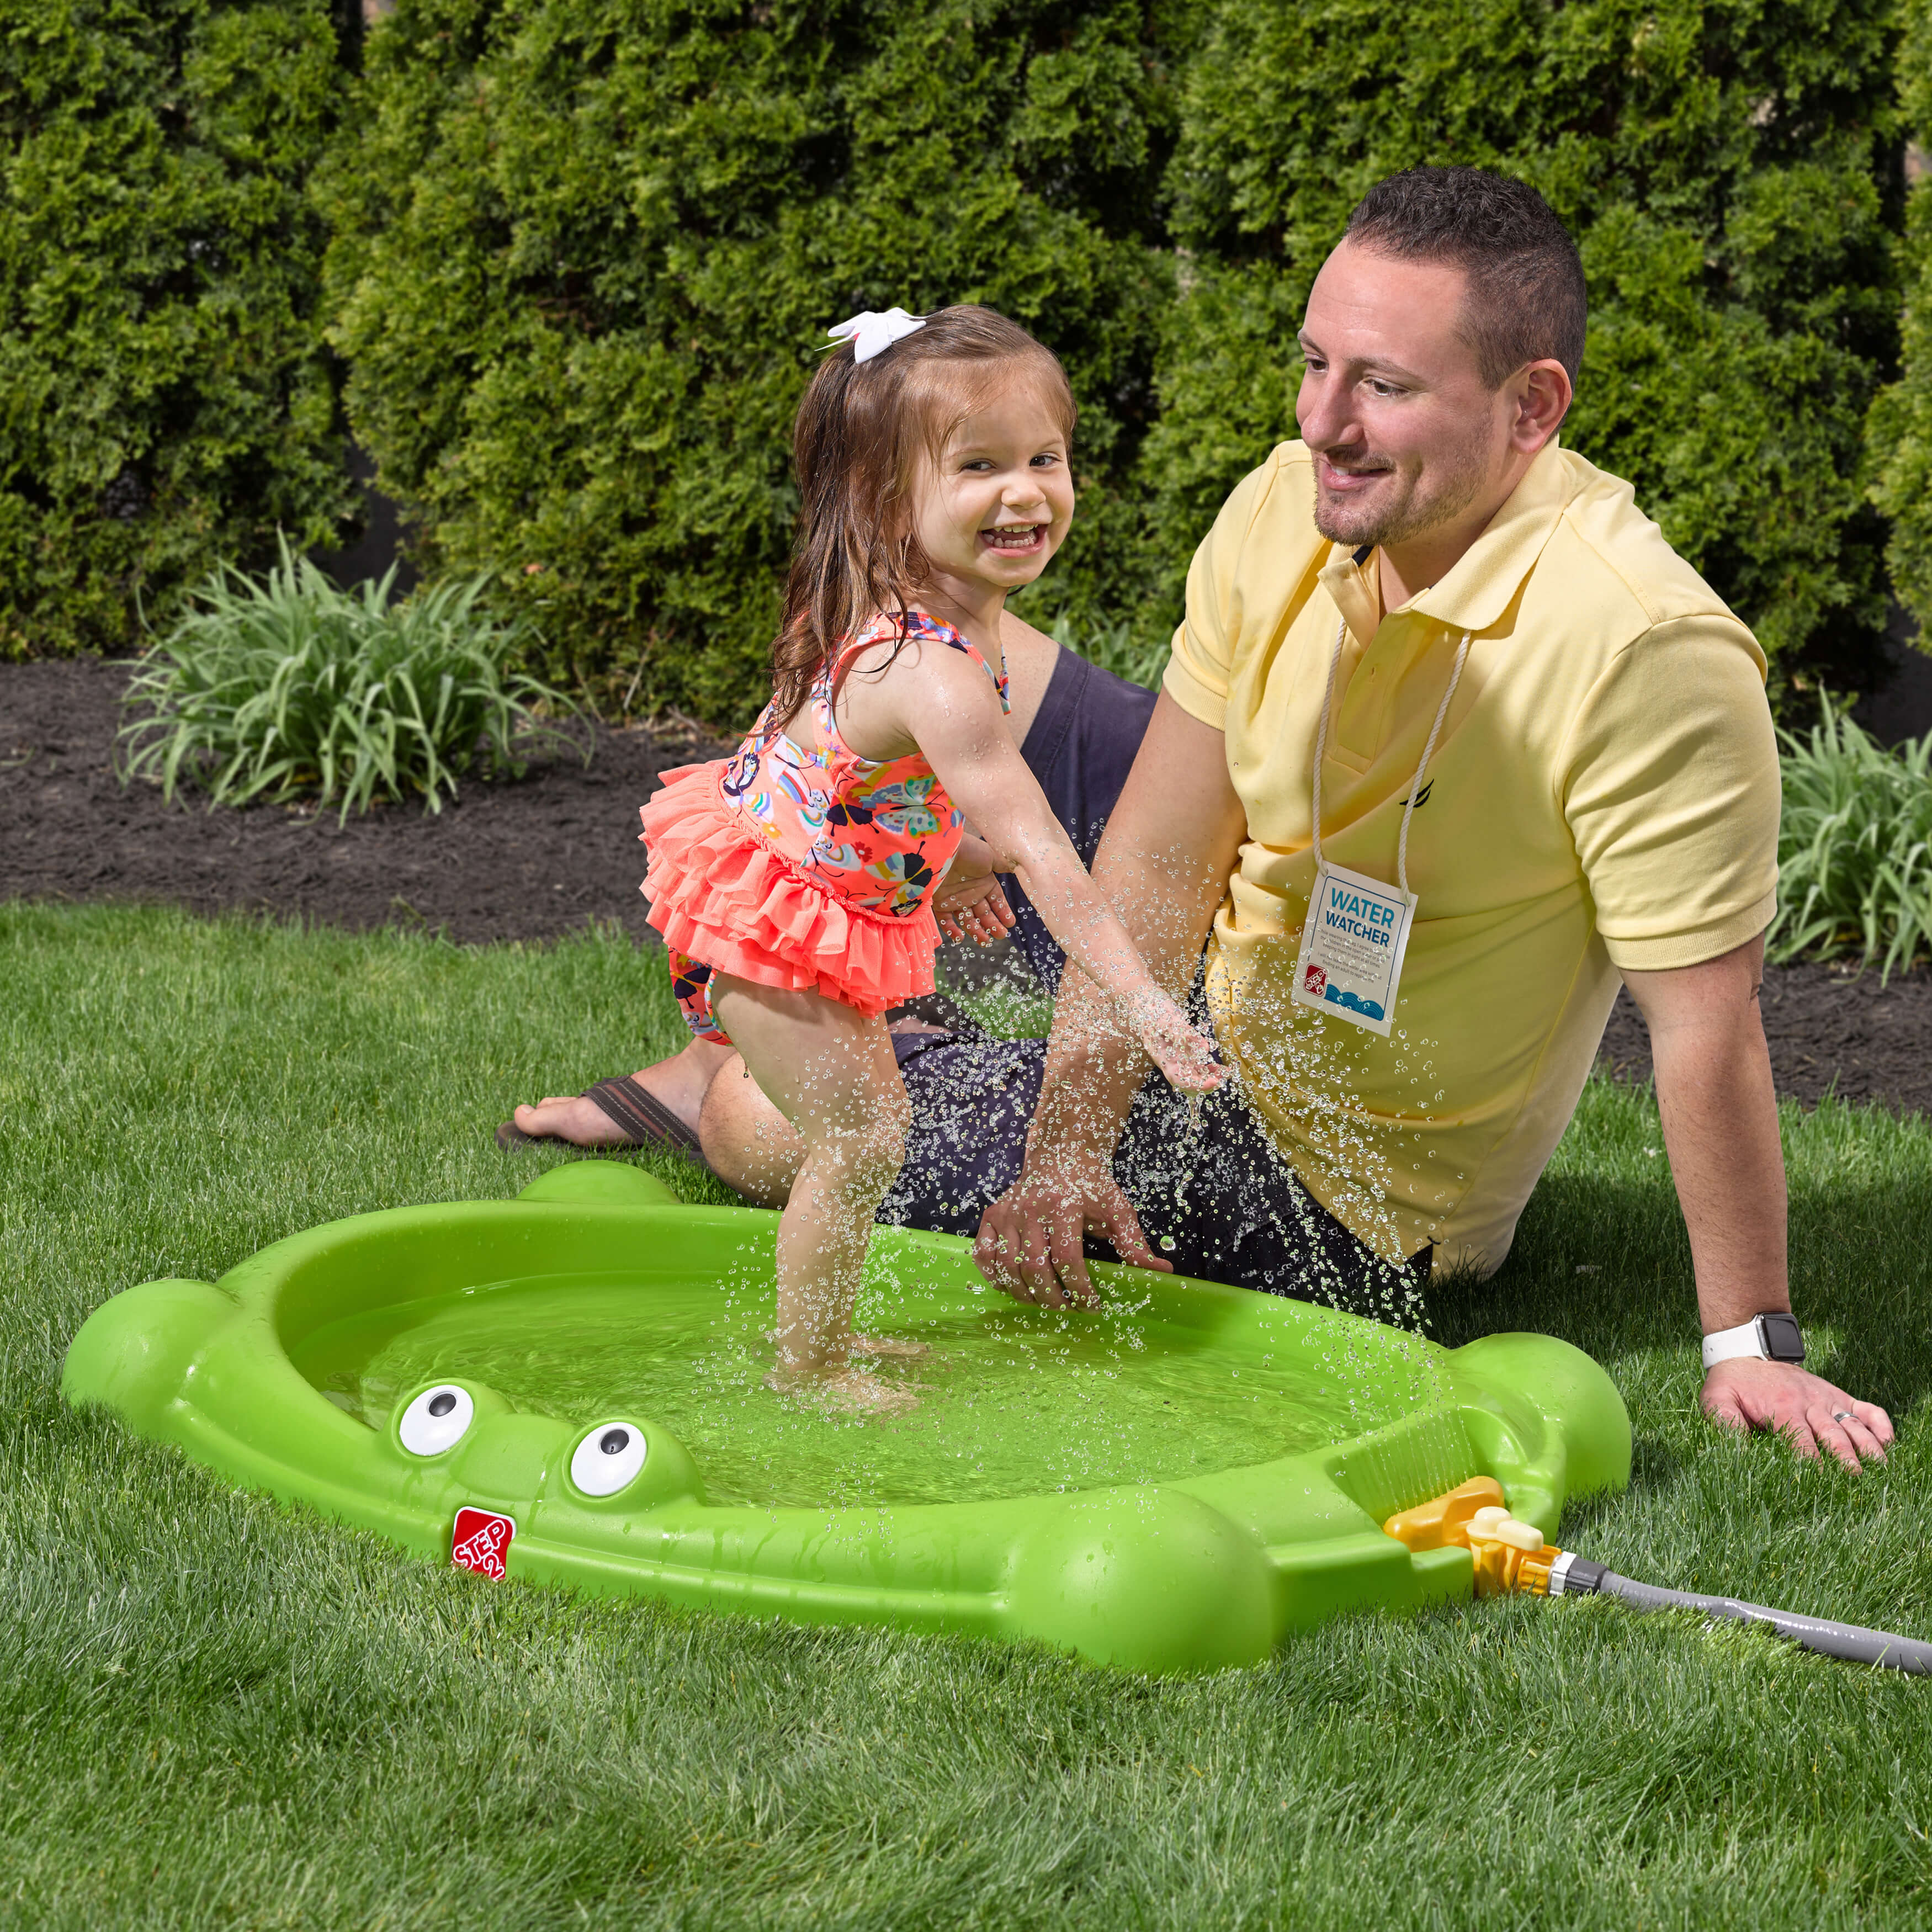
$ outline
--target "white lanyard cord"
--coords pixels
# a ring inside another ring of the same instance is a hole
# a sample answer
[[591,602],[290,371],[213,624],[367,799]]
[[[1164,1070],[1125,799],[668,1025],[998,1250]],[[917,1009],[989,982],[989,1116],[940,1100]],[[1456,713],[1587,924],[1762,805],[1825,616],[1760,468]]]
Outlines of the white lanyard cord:
[[[1463,669],[1470,646],[1471,634],[1463,633],[1450,677],[1410,788],[1400,826],[1398,850],[1397,877],[1400,890],[1407,898],[1406,852],[1411,822],[1426,770]],[[1325,743],[1340,656],[1348,626],[1345,616],[1339,622],[1331,656],[1316,743],[1313,787],[1313,850],[1318,868],[1324,862],[1321,836],[1322,768],[1325,758]]]

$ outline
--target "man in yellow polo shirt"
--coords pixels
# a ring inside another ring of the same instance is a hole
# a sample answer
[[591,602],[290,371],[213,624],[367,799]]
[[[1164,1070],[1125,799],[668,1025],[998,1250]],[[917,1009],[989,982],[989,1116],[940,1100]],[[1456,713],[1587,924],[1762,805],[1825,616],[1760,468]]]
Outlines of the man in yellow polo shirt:
[[[1394,1314],[1432,1271],[1498,1266],[1524,1204],[1574,1110],[1619,982],[1629,984],[1650,1025],[1664,1134],[1690,1238],[1706,1342],[1706,1408],[1732,1424],[1776,1427],[1855,1466],[1892,1439],[1886,1414],[1805,1372],[1786,1292],[1784,1182],[1768,1057],[1756,1000],[1775,884],[1779,776],[1756,642],[1636,507],[1630,488],[1561,447],[1558,434],[1584,345],[1584,285],[1574,244],[1532,190],[1475,170],[1419,169],[1372,190],[1313,286],[1304,330],[1300,430],[1236,488],[1196,556],[1164,690],[1094,864],[1148,959],[1182,987],[1205,949],[1204,989],[1215,1035],[1261,1132],[1228,1172],[1276,1204],[1275,1232],[1216,1229],[1222,1251],[1321,1248],[1336,1223],[1367,1257],[1368,1302]],[[1141,1224],[1160,1186],[1137,1186],[1121,1130],[1148,1110],[1145,1059],[1076,976],[1061,993],[1022,1177],[985,1214],[976,1252],[990,1280],[1026,1300],[1087,1298],[1082,1238],[1098,1234],[1126,1258],[1162,1267]],[[1176,1255],[1195,1271],[1304,1292],[1260,1267],[1216,1268],[1212,1248]],[[1202,1247],[1183,1212],[1162,1245]]]

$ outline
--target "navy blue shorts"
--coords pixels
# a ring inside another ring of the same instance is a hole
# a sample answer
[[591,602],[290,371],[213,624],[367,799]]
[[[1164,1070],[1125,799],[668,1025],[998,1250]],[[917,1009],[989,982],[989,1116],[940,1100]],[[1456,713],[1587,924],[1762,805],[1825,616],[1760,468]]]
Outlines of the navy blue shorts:
[[[1186,1100],[1157,1074],[1150,1075],[1136,1097],[1114,1156],[1114,1170],[1154,1250],[1183,1274],[1310,1300],[1406,1328],[1419,1328],[1432,1256],[1427,1249],[1400,1268],[1382,1261],[1307,1193],[1242,1098],[1226,1088],[1202,1100],[1191,1123]],[[1043,1072],[1046,1042],[928,1034],[896,1036],[895,1042],[914,1117],[904,1168],[879,1210],[880,1220],[971,1237],[987,1207],[1017,1180]],[[1111,1248],[1090,1237],[1085,1248],[1090,1258],[1115,1259]]]
[[[1182,1274],[1315,1301],[1407,1327],[1418,1324],[1432,1257],[1427,1249],[1401,1267],[1382,1262],[1309,1196],[1240,1095],[1226,1088],[1200,1102],[1192,1132],[1186,1099],[1154,1073],[1136,1097],[1116,1154],[1114,1170],[1156,1250]],[[880,1221],[972,1236],[986,1208],[1017,1180],[1044,1070],[1045,1042],[1002,1040],[979,1033],[899,1034],[894,1042],[914,1116],[905,1167],[879,1210]],[[1152,715],[1154,695],[1064,651],[1022,752],[1085,863],[1090,864]],[[1014,940],[1042,983],[1057,988],[1064,958],[1015,880],[1003,881],[1016,915]],[[1106,1245],[1089,1240],[1093,1258],[1114,1258]]]

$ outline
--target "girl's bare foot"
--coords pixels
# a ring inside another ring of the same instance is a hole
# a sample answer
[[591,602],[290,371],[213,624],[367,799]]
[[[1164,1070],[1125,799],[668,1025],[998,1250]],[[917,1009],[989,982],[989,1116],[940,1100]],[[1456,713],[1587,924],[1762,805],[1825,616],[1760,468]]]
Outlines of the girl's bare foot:
[[[928,1353],[927,1345],[919,1342],[854,1334],[850,1335],[846,1345],[850,1354],[877,1358],[914,1359]],[[775,1344],[780,1339],[776,1331],[766,1330],[764,1339]],[[809,1372],[802,1370],[785,1370],[779,1372],[791,1375],[803,1375]]]
[[884,1382],[862,1368],[850,1366],[816,1372],[778,1367],[766,1377],[766,1386],[777,1394],[800,1398],[832,1414],[887,1415],[906,1412],[916,1406],[920,1397],[916,1387]]
[[883,1358],[915,1359],[928,1353],[927,1345],[914,1341],[854,1334],[849,1340],[848,1348],[851,1354]]

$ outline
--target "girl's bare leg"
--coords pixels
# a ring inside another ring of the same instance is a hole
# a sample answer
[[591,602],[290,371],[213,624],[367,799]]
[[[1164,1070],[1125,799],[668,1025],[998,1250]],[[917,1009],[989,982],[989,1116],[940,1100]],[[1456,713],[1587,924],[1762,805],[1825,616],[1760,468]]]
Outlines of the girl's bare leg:
[[[805,1154],[802,1141],[789,1120],[766,1096],[736,1054],[723,1061],[706,1090],[696,1124],[706,1159],[719,1178],[754,1205],[783,1208]],[[890,1023],[892,1036],[942,1030],[916,1021],[904,1019]]]
[[878,1352],[850,1329],[874,1215],[903,1161],[910,1112],[886,1024],[812,992],[778,991],[721,974],[712,981],[713,1006],[758,1087],[794,1129],[804,1152],[793,1180],[778,1239],[778,1386],[821,1389],[842,1405],[882,1409],[910,1406],[910,1393],[882,1384],[850,1362],[854,1352]]

